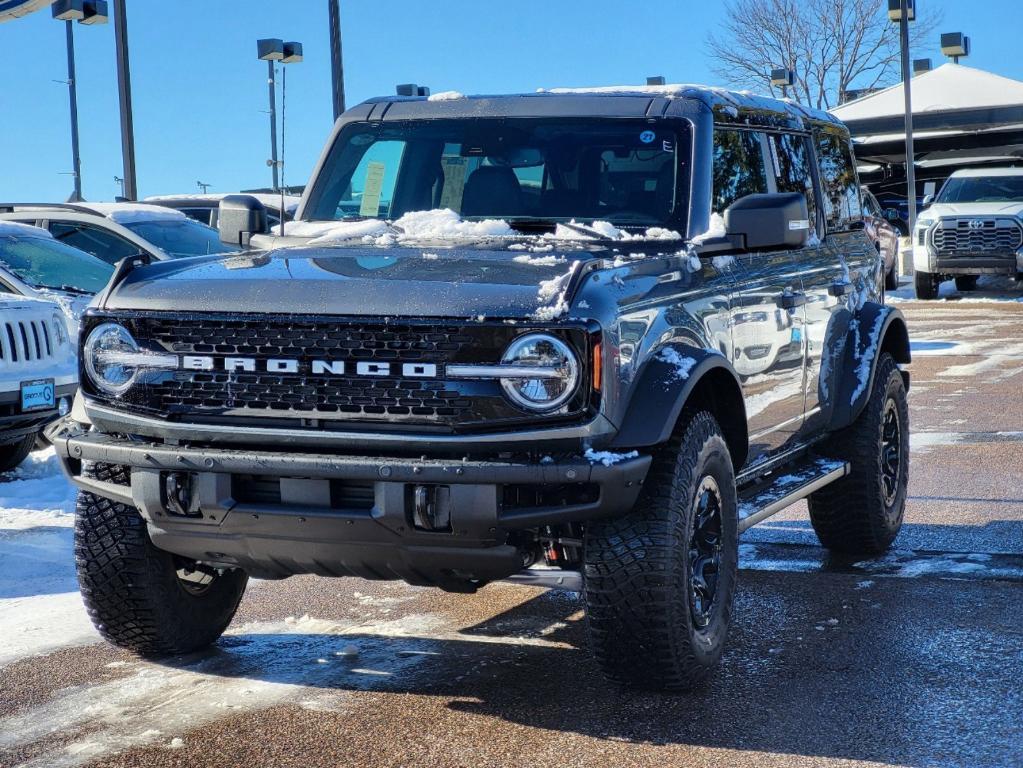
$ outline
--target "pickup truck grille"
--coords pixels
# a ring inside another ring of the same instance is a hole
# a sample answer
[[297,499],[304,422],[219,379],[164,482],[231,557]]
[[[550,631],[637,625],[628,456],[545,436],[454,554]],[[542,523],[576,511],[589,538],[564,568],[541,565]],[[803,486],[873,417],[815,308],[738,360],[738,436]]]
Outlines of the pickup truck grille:
[[[342,428],[348,422],[377,422],[455,428],[520,422],[536,418],[513,407],[503,395],[499,381],[450,380],[445,377],[446,365],[495,363],[513,337],[538,329],[501,323],[403,322],[393,323],[335,318],[312,319],[269,316],[181,316],[162,314],[130,318],[87,316],[81,337],[96,323],[112,319],[125,324],[144,349],[215,361],[209,370],[148,371],[117,401],[140,411],[176,420],[232,423],[293,420],[288,427]],[[557,332],[580,351],[581,359],[586,360],[586,332],[581,329],[561,329]],[[228,357],[254,361],[253,370],[228,370]],[[337,374],[312,367],[315,360],[344,364],[344,371]],[[295,371],[267,371],[270,361],[294,361]],[[410,375],[406,369],[409,364],[429,365],[431,376]],[[386,374],[359,373],[359,364],[387,367]],[[588,407],[588,399],[583,392],[573,403],[577,415]],[[91,398],[110,400],[92,388],[86,376],[82,387]]]
[[934,232],[934,246],[940,256],[961,257],[972,255],[981,255],[988,256],[997,255],[1012,256],[1023,244],[1023,230],[1018,223],[1010,219],[979,218],[943,220]]

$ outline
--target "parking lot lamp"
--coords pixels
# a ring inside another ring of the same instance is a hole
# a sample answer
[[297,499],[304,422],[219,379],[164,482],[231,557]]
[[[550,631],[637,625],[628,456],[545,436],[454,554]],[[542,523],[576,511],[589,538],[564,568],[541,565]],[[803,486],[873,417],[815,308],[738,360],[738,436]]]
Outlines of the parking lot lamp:
[[772,87],[781,87],[782,98],[788,98],[788,88],[792,87],[794,83],[794,73],[792,69],[786,68],[776,68],[771,70],[770,77]]
[[89,25],[106,23],[108,18],[107,13],[107,3],[103,0],[59,0],[51,6],[52,17],[65,23],[68,73],[67,83],[69,91],[72,154],[73,166],[74,189],[71,199],[72,203],[82,201],[82,189],[77,102],[77,92],[73,25],[74,21]]
[[954,33],[942,33],[940,39],[940,45],[942,54],[952,59],[953,63],[958,64],[961,57],[969,56],[970,52],[970,38],[959,31]]
[[917,214],[917,203],[915,169],[915,160],[911,90],[911,73],[909,33],[909,22],[914,21],[916,17],[915,0],[888,0],[888,14],[891,21],[900,23],[900,36],[902,79],[904,92],[905,128],[906,138],[905,143],[908,211],[908,230],[911,237],[914,231]]

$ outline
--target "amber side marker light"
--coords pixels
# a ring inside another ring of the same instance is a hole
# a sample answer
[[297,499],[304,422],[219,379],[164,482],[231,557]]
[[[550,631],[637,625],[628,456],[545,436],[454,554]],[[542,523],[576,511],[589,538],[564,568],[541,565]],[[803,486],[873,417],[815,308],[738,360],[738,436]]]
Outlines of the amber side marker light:
[[595,392],[600,392],[602,385],[602,343],[598,340],[593,343],[593,350],[592,354],[593,360],[593,366],[592,387]]

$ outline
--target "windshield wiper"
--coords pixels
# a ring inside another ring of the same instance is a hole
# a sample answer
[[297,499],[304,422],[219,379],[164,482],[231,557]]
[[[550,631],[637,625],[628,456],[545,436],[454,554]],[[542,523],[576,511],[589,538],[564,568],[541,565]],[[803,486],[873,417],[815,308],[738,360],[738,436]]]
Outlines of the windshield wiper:
[[91,295],[93,292],[74,286],[63,284],[58,286],[43,286],[44,288],[48,287],[52,290],[57,290],[68,293],[80,295]]
[[508,219],[508,223],[512,228],[527,233],[537,232],[548,233],[554,233],[559,226],[582,235],[584,239],[608,242],[615,242],[616,240],[589,226],[573,221],[567,222],[555,219],[536,217],[538,218],[516,218]]

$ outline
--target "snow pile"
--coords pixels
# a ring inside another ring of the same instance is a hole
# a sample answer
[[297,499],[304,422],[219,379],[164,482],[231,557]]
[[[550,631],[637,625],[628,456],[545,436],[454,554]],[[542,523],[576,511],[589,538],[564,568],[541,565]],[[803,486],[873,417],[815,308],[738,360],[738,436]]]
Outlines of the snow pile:
[[576,262],[573,262],[573,268],[555,278],[543,281],[540,284],[537,296],[541,305],[532,315],[533,319],[544,321],[556,319],[568,311],[567,290],[573,274]]
[[675,241],[683,239],[681,234],[675,231],[660,227],[649,228],[642,233],[632,234],[615,226],[608,221],[596,220],[589,224],[584,224],[571,220],[568,225],[558,224],[553,235],[546,235],[544,239],[549,238],[556,240],[591,240],[599,237],[619,241]]
[[11,221],[0,221],[0,236],[52,238],[51,233],[46,229],[27,224]]
[[612,466],[623,461],[639,457],[639,453],[635,450],[627,453],[617,453],[606,451],[595,451],[590,447],[584,454],[584,458],[592,464],[601,464],[606,467]]
[[436,102],[441,101],[446,101],[461,100],[466,98],[464,94],[456,91],[445,91],[429,95],[428,101]]
[[[374,218],[360,221],[296,221],[284,223],[284,236],[292,237],[307,238],[310,244],[325,244],[343,242],[370,237],[378,237],[388,232],[389,228],[386,222]],[[273,234],[280,234],[281,225],[272,228]]]
[[514,236],[515,232],[506,221],[498,219],[487,219],[479,221],[465,221],[454,211],[450,209],[410,212],[394,222],[394,226],[401,230],[405,235],[400,239],[435,239],[458,238],[500,237]]
[[513,261],[534,266],[554,266],[567,262],[566,257],[552,255],[540,256],[521,255],[513,257]]
[[673,374],[674,380],[681,380],[687,378],[698,361],[691,357],[680,354],[677,350],[671,347],[665,347],[658,353],[657,358],[675,367]]
[[719,212],[713,212],[710,217],[709,226],[707,231],[690,239],[692,243],[698,244],[713,239],[726,236],[726,229],[724,217]]
[[871,364],[876,355],[877,347],[881,330],[888,313],[880,311],[870,332],[866,350],[859,350],[859,324],[854,324],[855,340],[854,354],[857,361],[856,372],[858,380],[857,386],[850,398],[850,403],[855,403],[859,396],[865,391],[869,384],[872,370]]
[[188,219],[185,214],[177,210],[155,205],[151,205],[139,203],[88,203],[87,207],[119,224],[125,224],[158,220],[173,220],[178,221]]

